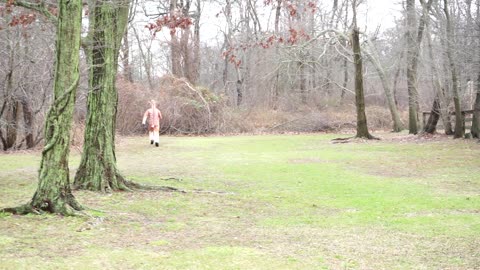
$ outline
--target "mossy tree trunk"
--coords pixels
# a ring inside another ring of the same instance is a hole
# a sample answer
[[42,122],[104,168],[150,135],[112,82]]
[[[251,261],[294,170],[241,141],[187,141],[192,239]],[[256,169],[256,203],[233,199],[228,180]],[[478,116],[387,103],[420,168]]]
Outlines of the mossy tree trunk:
[[82,208],[77,202],[72,193],[70,186],[68,161],[69,153],[70,131],[72,122],[76,91],[79,80],[79,57],[82,4],[80,0],[60,0],[58,4],[59,12],[57,26],[56,53],[54,88],[54,101],[47,115],[45,126],[45,146],[43,150],[39,173],[39,181],[37,189],[30,203],[21,207],[3,209],[4,211],[22,214],[34,212],[36,213],[47,212],[69,215],[74,214],[74,210],[81,210]]
[[128,0],[106,1],[99,0],[94,3],[90,16],[90,31],[87,41],[87,53],[90,65],[89,76],[89,91],[87,103],[88,110],[85,130],[83,151],[80,165],[75,176],[74,187],[78,189],[85,189],[106,192],[113,190],[129,190],[127,182],[121,175],[116,167],[115,144],[115,134],[118,94],[115,85],[117,70],[118,57],[122,38],[126,30],[128,20],[129,4]]

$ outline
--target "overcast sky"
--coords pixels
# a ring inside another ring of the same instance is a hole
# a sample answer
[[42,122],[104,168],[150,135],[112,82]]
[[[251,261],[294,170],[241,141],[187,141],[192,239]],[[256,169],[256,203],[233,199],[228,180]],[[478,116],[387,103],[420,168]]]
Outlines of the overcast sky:
[[368,29],[373,31],[377,26],[379,24],[381,24],[382,31],[383,30],[394,26],[394,19],[399,17],[401,14],[402,6],[399,0],[368,0],[366,5],[368,9],[367,18],[369,24]]

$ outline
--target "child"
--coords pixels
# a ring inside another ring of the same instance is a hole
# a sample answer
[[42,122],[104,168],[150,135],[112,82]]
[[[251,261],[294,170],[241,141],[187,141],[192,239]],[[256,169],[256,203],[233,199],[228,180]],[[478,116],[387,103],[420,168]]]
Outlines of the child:
[[142,124],[146,129],[146,121],[148,117],[148,129],[149,133],[150,143],[155,145],[157,148],[159,145],[159,123],[162,118],[162,115],[160,111],[156,107],[156,103],[153,99],[149,101],[149,105],[151,105],[151,109],[150,107],[144,114],[142,122]]

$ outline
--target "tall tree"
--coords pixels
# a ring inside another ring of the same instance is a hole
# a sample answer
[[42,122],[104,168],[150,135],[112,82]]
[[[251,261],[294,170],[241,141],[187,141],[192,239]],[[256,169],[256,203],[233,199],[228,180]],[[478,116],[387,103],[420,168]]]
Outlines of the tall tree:
[[365,102],[363,80],[363,63],[362,59],[360,43],[359,38],[359,32],[357,24],[356,12],[357,6],[357,0],[352,0],[353,16],[353,24],[352,35],[351,39],[354,57],[355,75],[355,101],[357,113],[357,129],[356,138],[362,138],[373,139],[374,137],[370,134],[368,130],[367,119],[365,109]]
[[81,0],[58,0],[58,14],[56,44],[56,55],[54,89],[54,101],[49,110],[45,125],[45,145],[43,150],[39,173],[39,181],[37,189],[31,201],[27,204],[19,207],[3,209],[4,211],[21,214],[34,212],[38,213],[43,211],[68,215],[74,214],[74,210],[81,210],[82,208],[73,195],[70,186],[68,160],[69,154],[70,132],[76,92],[79,81],[79,58],[81,23],[82,5]]
[[393,123],[393,132],[399,132],[403,130],[403,124],[400,119],[400,117],[395,101],[393,93],[391,89],[390,84],[385,73],[385,70],[380,63],[378,54],[371,40],[367,40],[368,49],[364,51],[368,59],[372,62],[376,69],[382,83],[384,90],[385,95],[387,102],[391,115]]
[[429,0],[425,4],[425,0],[420,0],[422,7],[422,13],[418,25],[418,29],[416,29],[417,22],[416,17],[415,0],[406,0],[407,24],[407,84],[409,100],[409,134],[417,134],[419,129],[418,114],[419,106],[418,83],[417,78],[420,47],[422,41],[426,23],[429,15],[429,11],[434,0]]
[[457,69],[454,58],[453,45],[455,41],[454,32],[449,10],[448,1],[444,0],[444,10],[446,21],[446,31],[447,41],[446,39],[447,47],[447,56],[450,68],[451,75],[452,81],[452,91],[455,109],[455,121],[454,138],[461,138],[464,136],[465,130],[464,116],[462,113],[458,85],[458,78]]
[[119,0],[111,1],[97,0],[92,3],[89,19],[90,27],[86,42],[86,48],[89,66],[89,91],[87,103],[87,115],[82,156],[80,165],[75,176],[74,187],[79,188],[105,192],[113,190],[129,190],[129,183],[119,172],[116,165],[115,146],[115,132],[118,96],[115,84],[118,64],[118,58],[122,40],[128,23],[129,0]]
[[480,71],[477,78],[476,87],[476,95],[474,106],[474,112],[472,121],[472,125],[471,132],[473,137],[476,138],[480,138]]

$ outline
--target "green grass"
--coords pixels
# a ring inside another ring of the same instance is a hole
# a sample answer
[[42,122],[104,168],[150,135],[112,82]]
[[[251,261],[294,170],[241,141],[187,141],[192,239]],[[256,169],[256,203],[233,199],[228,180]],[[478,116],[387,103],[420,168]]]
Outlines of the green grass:
[[[151,147],[146,138],[120,138],[117,148],[118,165],[124,175],[135,181],[150,184],[172,186],[186,190],[186,194],[162,192],[123,192],[106,195],[83,191],[74,193],[80,202],[93,209],[88,212],[105,220],[89,230],[79,230],[91,221],[86,218],[66,218],[55,216],[13,216],[0,214],[0,268],[11,269],[25,268],[52,269],[64,268],[157,269],[465,269],[474,269],[480,265],[480,145],[471,141],[444,139],[428,141],[404,135],[385,135],[386,140],[371,142],[360,141],[346,144],[331,144],[332,135],[197,137],[162,137],[160,148]],[[14,206],[28,201],[35,190],[39,152],[0,155],[0,207]],[[74,151],[71,158],[72,174],[78,164],[79,153]]]

